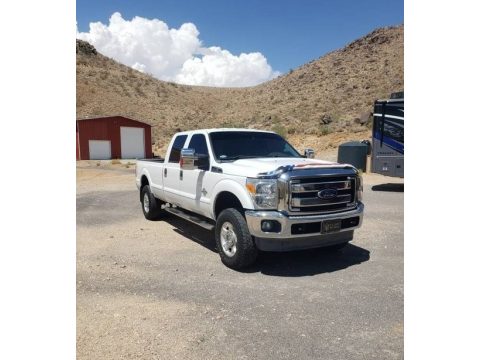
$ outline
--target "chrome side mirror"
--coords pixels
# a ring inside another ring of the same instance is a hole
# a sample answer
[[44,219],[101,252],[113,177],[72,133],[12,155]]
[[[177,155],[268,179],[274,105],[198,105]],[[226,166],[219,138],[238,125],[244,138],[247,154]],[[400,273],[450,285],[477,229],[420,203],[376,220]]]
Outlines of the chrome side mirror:
[[313,158],[315,157],[315,153],[313,149],[309,148],[308,148],[304,150],[304,157],[307,158]]
[[198,167],[195,163],[196,156],[195,155],[195,150],[193,149],[183,149],[181,150],[180,159],[180,169],[187,170],[193,170],[198,169]]
[[187,149],[181,149],[180,160],[180,169],[185,170],[194,170],[198,169],[203,170],[209,170],[209,158],[208,154],[196,154],[194,149]]

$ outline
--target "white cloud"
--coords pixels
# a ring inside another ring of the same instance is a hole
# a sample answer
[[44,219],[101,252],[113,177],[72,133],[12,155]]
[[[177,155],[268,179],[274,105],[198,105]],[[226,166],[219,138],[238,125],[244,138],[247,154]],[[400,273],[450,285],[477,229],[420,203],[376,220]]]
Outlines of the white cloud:
[[280,74],[271,68],[264,55],[258,52],[236,55],[219,47],[203,47],[196,26],[191,23],[185,23],[177,29],[171,28],[163,21],[156,19],[148,19],[136,16],[131,20],[124,20],[121,14],[117,12],[110,17],[108,25],[98,22],[90,23],[90,28],[88,32],[77,32],[77,38],[87,41],[96,47],[99,52],[139,71],[150,73],[159,79],[193,85],[222,86],[252,86],[271,79]]
[[203,50],[203,57],[194,57],[187,60],[183,65],[181,71],[177,74],[176,78],[179,82],[187,84],[201,84],[211,86],[248,86],[257,84],[270,79],[278,75],[278,72],[273,72],[265,57],[259,52],[245,54],[244,52],[238,56],[233,55],[229,51],[216,47],[212,47]]

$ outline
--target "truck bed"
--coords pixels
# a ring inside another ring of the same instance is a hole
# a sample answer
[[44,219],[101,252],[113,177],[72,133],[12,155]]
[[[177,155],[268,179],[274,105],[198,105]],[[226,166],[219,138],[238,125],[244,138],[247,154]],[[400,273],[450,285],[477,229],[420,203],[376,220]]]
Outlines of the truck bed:
[[165,159],[163,158],[142,158],[144,159],[139,159],[136,161],[144,161],[160,163],[164,163],[165,161]]

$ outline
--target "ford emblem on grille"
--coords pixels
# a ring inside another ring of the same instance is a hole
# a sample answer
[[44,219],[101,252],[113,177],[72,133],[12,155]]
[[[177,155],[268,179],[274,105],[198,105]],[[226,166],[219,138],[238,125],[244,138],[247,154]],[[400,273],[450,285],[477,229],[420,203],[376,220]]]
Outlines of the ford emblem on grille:
[[322,199],[332,199],[336,197],[337,197],[337,189],[329,188],[318,192],[318,197]]

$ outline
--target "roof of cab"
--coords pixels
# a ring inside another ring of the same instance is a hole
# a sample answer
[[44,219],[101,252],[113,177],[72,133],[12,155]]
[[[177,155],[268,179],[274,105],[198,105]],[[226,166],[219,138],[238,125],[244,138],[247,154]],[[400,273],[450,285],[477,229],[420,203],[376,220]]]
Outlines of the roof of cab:
[[237,131],[260,132],[274,133],[272,131],[243,128],[210,128],[208,129],[199,129],[180,132],[176,133],[177,135],[184,134],[182,135],[188,134],[186,135],[193,133],[206,133],[219,132],[223,132],[230,131],[228,132]]

